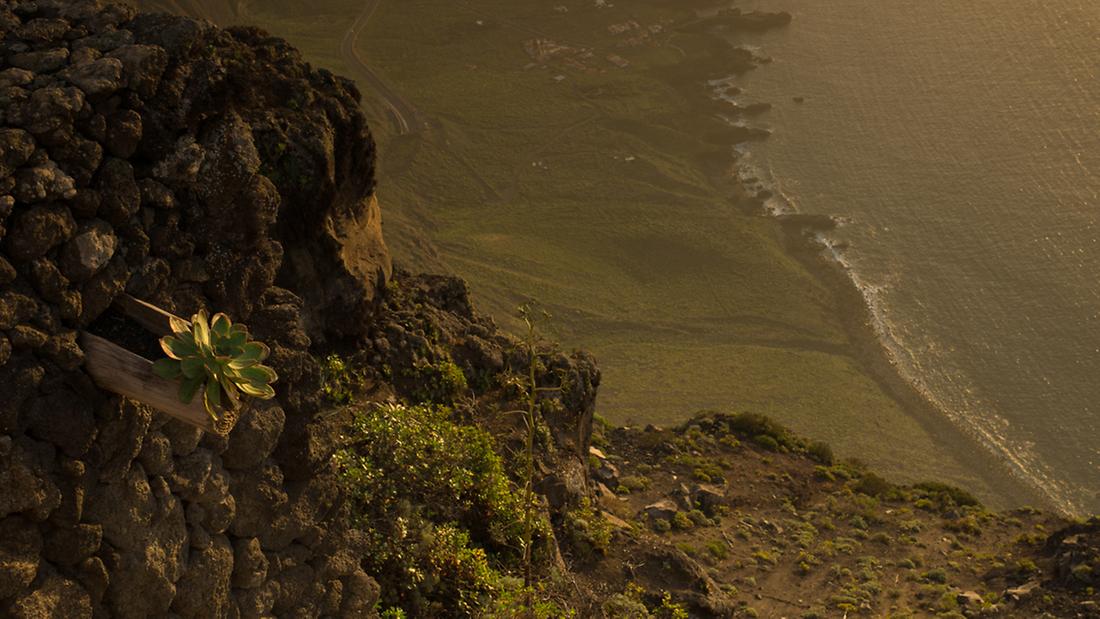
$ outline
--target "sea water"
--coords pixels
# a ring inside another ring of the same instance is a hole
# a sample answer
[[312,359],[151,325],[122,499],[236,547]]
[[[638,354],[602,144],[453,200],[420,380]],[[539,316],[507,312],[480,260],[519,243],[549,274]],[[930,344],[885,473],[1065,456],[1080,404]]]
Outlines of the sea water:
[[775,130],[768,142],[751,148],[748,158],[774,182],[782,208],[839,216],[847,223],[830,236],[835,256],[848,265],[875,310],[876,328],[901,371],[962,430],[976,437],[1017,475],[1033,483],[1069,513],[1100,512],[1100,82],[1100,3],[1095,0],[1048,0],[1036,3],[995,0],[754,0],[740,7],[790,11],[795,17],[790,27],[760,35],[737,35],[737,42],[757,46],[774,60],[741,79],[742,100],[773,102],[774,109],[756,121]]

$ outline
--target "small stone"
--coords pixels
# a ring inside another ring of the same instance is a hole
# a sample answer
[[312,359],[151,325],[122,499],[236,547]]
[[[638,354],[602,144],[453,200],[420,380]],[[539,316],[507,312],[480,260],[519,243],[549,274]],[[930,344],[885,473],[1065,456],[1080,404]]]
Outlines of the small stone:
[[59,303],[63,293],[67,288],[69,283],[54,263],[47,258],[38,258],[31,263],[30,278],[33,285],[43,299],[52,303]]
[[103,163],[98,174],[97,187],[103,199],[99,209],[99,215],[116,227],[122,226],[140,210],[141,200],[140,191],[135,179],[133,166],[129,162],[122,159],[111,157]]
[[103,598],[109,584],[109,576],[106,568],[102,560],[98,557],[93,556],[83,561],[78,568],[76,577],[88,593],[94,605],[99,604]]
[[172,472],[173,462],[170,442],[161,432],[150,432],[146,437],[138,458],[147,473],[154,475],[166,476]]
[[[94,48],[88,47],[73,48],[70,55],[69,64],[73,66],[90,64],[94,62],[102,57],[102,53]],[[69,69],[64,69],[62,78],[65,72],[69,71]]]
[[67,21],[57,18],[36,18],[28,21],[15,30],[14,34],[18,39],[32,43],[46,43],[61,39],[69,29],[69,25]]
[[18,324],[29,320],[39,314],[39,304],[31,297],[10,291],[0,292],[0,330],[10,330]]
[[36,589],[20,595],[13,599],[8,611],[12,619],[40,619],[46,617],[92,617],[91,599],[87,592],[77,583],[57,575],[51,575]]
[[77,343],[76,331],[69,331],[49,337],[41,349],[42,354],[58,365],[61,369],[69,371],[75,370],[83,364],[85,359],[83,351]]
[[667,500],[661,500],[646,506],[643,511],[650,519],[658,519],[671,520],[678,511],[677,507],[674,502]]
[[64,171],[59,168],[56,162],[50,160],[41,165],[17,170],[14,176],[16,184],[13,190],[14,198],[19,202],[29,204],[48,201],[67,200],[76,196],[75,180]]
[[34,73],[23,69],[13,67],[0,71],[0,89],[5,89],[14,86],[25,86],[29,84],[34,80]]
[[1005,591],[1005,597],[1016,600],[1021,600],[1030,596],[1036,589],[1040,588],[1041,584],[1039,581],[1032,580],[1018,587],[1010,588]]
[[69,50],[64,48],[56,48],[48,50],[31,52],[26,52],[14,54],[8,58],[8,63],[12,66],[38,74],[54,72],[63,67],[67,62],[69,55]]
[[8,336],[11,341],[12,345],[16,350],[23,349],[37,349],[42,347],[46,342],[49,336],[29,325],[18,325],[9,331]]
[[0,176],[9,176],[18,168],[28,161],[35,149],[35,143],[33,137],[27,132],[21,129],[11,128],[2,128],[0,132]]
[[8,114],[9,124],[24,128],[36,137],[67,128],[71,129],[74,120],[85,104],[85,95],[80,89],[73,87],[62,88],[54,86],[50,86],[33,91],[24,103],[15,109],[9,107]]
[[620,530],[627,530],[631,529],[631,525],[624,520],[608,512],[601,511],[601,515],[605,522],[606,522],[614,528]]
[[76,229],[76,222],[66,208],[56,205],[33,206],[16,217],[14,224],[4,240],[4,244],[10,256],[16,260],[27,261],[43,256],[51,249],[71,238]]
[[594,477],[601,482],[613,487],[617,487],[620,473],[617,467],[607,460],[601,460],[593,472]]
[[16,279],[17,273],[15,269],[7,259],[0,255],[0,285],[5,285],[10,283]]
[[82,226],[76,236],[63,247],[61,255],[61,271],[65,276],[74,281],[82,282],[92,277],[108,263],[114,255],[118,245],[118,240],[111,226],[105,221],[95,220]]
[[81,295],[78,291],[72,290],[67,290],[62,293],[61,300],[59,304],[59,313],[62,320],[69,325],[74,325],[78,323],[83,310],[82,299]]
[[75,41],[71,44],[74,50],[85,48],[94,49],[102,53],[106,53],[133,42],[133,36],[132,32],[126,29],[121,29],[98,33]]
[[98,550],[102,541],[102,525],[83,523],[70,528],[57,528],[45,539],[44,557],[49,561],[59,566],[74,566],[83,562]]
[[276,405],[266,403],[250,407],[244,411],[230,435],[228,449],[221,456],[226,469],[246,469],[258,465],[271,455],[277,444],[285,423],[285,414],[282,408]]
[[956,599],[957,603],[965,607],[976,608],[980,608],[984,605],[984,600],[978,592],[970,591],[957,593]]
[[164,185],[152,179],[142,179],[138,181],[143,206],[148,206],[160,210],[168,210],[176,208],[176,200],[170,189]]
[[123,78],[127,87],[144,97],[148,97],[154,95],[161,78],[167,66],[168,56],[164,49],[151,45],[125,45],[115,49],[109,53],[109,57],[119,59],[123,66]]
[[237,540],[234,546],[234,565],[232,583],[234,587],[242,589],[250,589],[259,587],[266,581],[269,564],[268,560],[262,551],[259,540],[255,538]]
[[721,488],[712,485],[704,484],[699,484],[692,493],[693,502],[701,509],[709,514],[713,513],[714,509],[725,502],[725,495]]
[[0,599],[6,599],[25,589],[34,579],[38,571],[43,541],[36,526],[19,517],[0,520]]
[[233,566],[233,550],[226,536],[217,536],[207,548],[191,551],[186,570],[176,585],[177,592],[172,604],[172,610],[182,617],[189,619],[199,619],[228,616],[231,599],[231,588],[230,583]]
[[125,159],[131,157],[136,151],[141,139],[143,131],[141,117],[138,113],[132,110],[123,110],[111,116],[108,121],[106,147],[112,156]]
[[110,95],[119,89],[123,69],[122,62],[116,58],[100,58],[93,61],[80,64],[74,64],[58,74],[69,83],[79,88],[87,95],[96,97]]

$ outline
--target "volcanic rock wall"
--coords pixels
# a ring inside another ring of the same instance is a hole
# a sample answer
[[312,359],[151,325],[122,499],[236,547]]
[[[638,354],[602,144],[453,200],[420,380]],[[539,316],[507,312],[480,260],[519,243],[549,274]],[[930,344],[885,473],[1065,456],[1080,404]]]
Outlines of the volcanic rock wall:
[[[0,411],[0,615],[16,617],[165,617],[354,616],[371,613],[378,587],[358,566],[355,532],[344,528],[338,487],[327,466],[333,443],[330,428],[318,420],[320,371],[308,348],[317,342],[361,339],[391,270],[373,191],[374,148],[351,82],[311,68],[285,43],[252,29],[221,30],[187,18],[138,14],[124,6],[90,0],[0,2]],[[270,364],[279,372],[278,399],[261,411],[246,414],[228,439],[206,434],[96,388],[84,372],[78,332],[109,322],[113,300],[124,291],[186,317],[201,308],[227,312],[273,348]]]

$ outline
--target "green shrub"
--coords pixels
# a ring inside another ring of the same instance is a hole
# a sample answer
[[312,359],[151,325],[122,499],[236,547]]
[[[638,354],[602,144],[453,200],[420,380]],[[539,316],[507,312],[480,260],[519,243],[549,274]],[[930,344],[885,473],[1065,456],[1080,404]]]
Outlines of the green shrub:
[[956,506],[960,507],[971,506],[980,506],[980,501],[975,497],[966,491],[959,488],[938,482],[924,482],[914,486],[914,489],[921,493],[924,497],[937,502],[943,507],[949,507]]
[[1021,577],[1025,578],[1035,574],[1038,574],[1041,570],[1033,560],[1025,558],[1017,561],[1015,568],[1016,573]]
[[[416,617],[475,617],[496,590],[496,574],[488,562],[500,568],[515,567],[521,559],[523,507],[519,492],[507,477],[489,435],[477,428],[452,422],[447,409],[424,406],[383,405],[355,410],[350,428],[334,458],[346,490],[354,523],[367,533],[370,546],[362,558],[366,569],[380,582],[383,607],[397,607]],[[539,539],[545,544],[548,526],[539,520]]]
[[759,446],[769,451],[780,451],[780,443],[771,435],[755,435],[752,440]]
[[689,530],[694,528],[694,523],[687,513],[677,511],[672,518],[671,523],[673,527],[679,530]]
[[610,618],[621,619],[650,619],[651,616],[648,609],[642,601],[625,593],[620,593],[612,596],[604,603],[602,608],[605,616]]
[[652,615],[658,619],[689,619],[689,615],[685,607],[672,601],[671,594],[665,591],[662,596],[660,605]]
[[890,493],[895,487],[895,486],[880,476],[866,471],[859,480],[853,486],[854,491],[868,496],[877,497],[883,497]]
[[334,404],[341,405],[350,404],[358,393],[363,389],[364,383],[363,376],[357,371],[353,370],[345,360],[338,355],[332,354],[321,360],[322,378],[322,392],[328,401]]
[[[525,588],[521,578],[504,578],[503,583],[504,589],[498,596],[491,609],[481,615],[482,619],[575,619],[577,615],[575,611],[563,608],[548,598],[547,592],[538,587],[530,589]],[[533,602],[532,607],[528,608],[527,603],[529,599]]]
[[468,390],[468,384],[465,374],[450,358],[433,363],[420,362],[413,369],[411,378],[416,382],[413,394],[418,402],[445,405],[453,403],[457,397]]
[[605,554],[610,547],[612,532],[611,526],[603,517],[599,510],[592,507],[589,501],[585,499],[582,505],[566,512],[563,519],[562,525],[564,540],[573,551],[574,557],[584,561],[590,561]]
[[651,486],[651,480],[647,477],[639,475],[635,476],[624,476],[620,478],[618,491],[625,493],[629,493],[646,490]]
[[759,550],[753,553],[752,552],[752,557],[760,564],[774,565],[778,563],[778,559],[775,554],[766,550]]
[[815,461],[822,465],[828,466],[832,466],[835,460],[833,452],[829,444],[821,441],[814,441],[807,448],[807,454]]
[[727,424],[729,430],[743,437],[750,437],[756,441],[761,436],[766,436],[772,438],[776,444],[790,449],[797,447],[797,441],[784,426],[766,416],[753,413],[742,413],[728,417]]
[[709,526],[715,524],[706,515],[703,511],[696,509],[688,512],[688,516],[695,525],[700,526]]
[[729,548],[727,544],[721,541],[716,540],[707,543],[706,548],[707,552],[716,560],[726,560],[729,556]]
[[1072,567],[1071,572],[1072,576],[1077,580],[1084,583],[1088,583],[1092,581],[1094,569],[1089,564],[1083,563],[1082,564],[1078,564]]
[[937,568],[925,572],[921,577],[924,581],[933,583],[944,584],[947,582],[947,575],[944,569]]

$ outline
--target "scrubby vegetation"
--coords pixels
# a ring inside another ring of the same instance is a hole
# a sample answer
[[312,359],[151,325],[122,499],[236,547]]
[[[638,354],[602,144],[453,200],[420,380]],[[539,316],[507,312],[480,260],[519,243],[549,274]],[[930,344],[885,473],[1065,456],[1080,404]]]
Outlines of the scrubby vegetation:
[[[335,458],[350,497],[351,516],[369,535],[370,550],[363,558],[381,583],[383,604],[400,608],[415,617],[445,617],[478,616],[503,588],[503,574],[521,568],[524,513],[522,494],[506,474],[492,438],[484,431],[455,421],[446,407],[391,405],[365,406],[357,409]],[[535,520],[535,548],[545,548],[549,529],[545,521]],[[536,560],[546,560],[545,553],[536,556]]]

